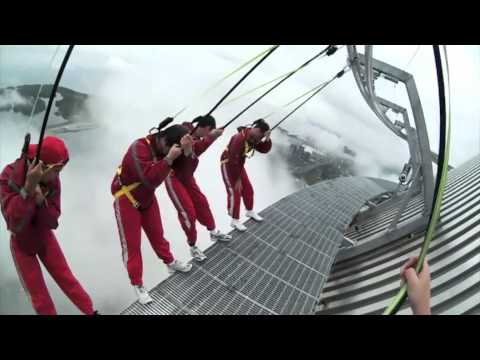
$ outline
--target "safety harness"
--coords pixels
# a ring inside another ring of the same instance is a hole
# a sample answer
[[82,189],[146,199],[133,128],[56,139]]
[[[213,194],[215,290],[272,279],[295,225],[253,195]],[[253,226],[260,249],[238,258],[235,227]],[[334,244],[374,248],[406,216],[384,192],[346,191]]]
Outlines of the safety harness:
[[[245,145],[243,155],[244,156],[247,158],[249,158],[253,157],[255,150],[253,146],[247,141],[245,141]],[[224,164],[228,163],[229,159],[228,157],[220,162],[222,163],[220,164]],[[245,133],[246,129],[243,129],[241,133],[244,138],[246,138],[246,134]],[[228,155],[228,146],[225,150],[225,151]]]
[[[121,186],[120,190],[119,190],[114,194],[114,198],[117,199],[121,198],[122,196],[126,196],[134,208],[138,209],[140,207],[140,203],[134,197],[131,192],[139,186],[142,182],[137,182],[127,185],[122,184],[121,180],[122,166],[118,166],[116,173],[118,181]],[[149,140],[146,136],[145,139],[148,144],[152,154],[154,161],[157,161],[157,158]]]

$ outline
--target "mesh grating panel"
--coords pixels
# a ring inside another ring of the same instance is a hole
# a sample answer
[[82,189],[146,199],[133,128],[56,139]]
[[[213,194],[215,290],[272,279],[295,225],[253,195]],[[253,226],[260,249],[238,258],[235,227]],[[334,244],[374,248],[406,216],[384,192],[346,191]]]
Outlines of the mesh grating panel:
[[260,224],[250,220],[246,222],[247,233],[231,232],[234,238],[230,244],[216,243],[204,252],[209,258],[202,264],[194,264],[191,272],[187,274],[174,274],[150,291],[155,302],[147,307],[135,303],[125,310],[124,314],[299,314],[311,314],[328,276],[333,262],[343,238],[343,231],[366,200],[385,191],[372,180],[356,177],[348,177],[320,183],[284,198],[260,213],[266,220]]

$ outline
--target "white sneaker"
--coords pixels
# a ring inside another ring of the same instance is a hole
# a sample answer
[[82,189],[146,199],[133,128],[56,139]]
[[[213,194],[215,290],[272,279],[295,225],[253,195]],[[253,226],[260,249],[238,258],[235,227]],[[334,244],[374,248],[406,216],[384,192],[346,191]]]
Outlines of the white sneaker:
[[243,232],[247,230],[247,228],[237,219],[232,219],[231,224],[231,226],[239,231]]
[[153,300],[146,289],[142,286],[137,286],[135,285],[134,287],[138,300],[141,304],[147,304],[153,302]]
[[246,216],[253,219],[254,220],[258,222],[262,222],[264,219],[255,212],[252,210],[246,212]]
[[213,242],[220,241],[225,242],[229,242],[232,238],[232,236],[221,232],[218,230],[214,230],[210,232],[210,237]]
[[169,273],[173,274],[174,272],[178,271],[183,272],[185,273],[190,271],[192,267],[192,264],[184,263],[180,261],[176,260],[173,261],[173,262],[167,265]]
[[204,261],[207,257],[197,246],[193,246],[191,247],[190,248],[190,252],[193,258],[198,261],[200,262]]

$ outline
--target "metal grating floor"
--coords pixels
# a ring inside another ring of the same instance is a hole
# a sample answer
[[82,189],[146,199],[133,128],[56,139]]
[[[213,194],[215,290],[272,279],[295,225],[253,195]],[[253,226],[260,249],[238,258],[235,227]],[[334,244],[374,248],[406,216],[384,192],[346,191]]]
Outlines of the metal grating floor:
[[312,314],[342,241],[344,230],[366,200],[386,190],[370,179],[358,177],[347,177],[322,182],[284,198],[260,213],[265,219],[264,223],[247,222],[247,231],[243,233],[232,231],[233,239],[229,244],[216,243],[206,250],[207,260],[200,264],[192,261],[193,267],[189,274],[173,274],[150,291],[155,302],[144,306],[136,302],[121,313],[131,315],[202,314],[254,314],[259,315],[282,314]]

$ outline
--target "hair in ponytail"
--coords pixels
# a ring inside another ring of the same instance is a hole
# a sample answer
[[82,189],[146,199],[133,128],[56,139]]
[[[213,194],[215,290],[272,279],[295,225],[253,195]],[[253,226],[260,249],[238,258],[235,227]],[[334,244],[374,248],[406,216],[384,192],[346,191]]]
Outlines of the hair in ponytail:
[[248,128],[258,128],[265,132],[271,129],[267,122],[263,119],[258,119],[251,124],[247,126],[239,126],[237,129],[238,132],[240,132],[245,129]]
[[164,130],[161,130],[171,123],[175,119],[168,117],[160,122],[158,126],[151,129],[150,132],[156,135],[157,140],[160,140],[161,138],[165,138],[165,142],[167,146],[171,147],[175,144],[179,144],[182,137],[190,132],[188,130],[185,126],[179,125],[173,125],[169,127]]
[[211,129],[215,129],[216,127],[216,122],[214,117],[210,115],[206,115],[202,116],[199,116],[194,119],[191,123],[192,125],[196,123],[197,123],[197,127],[202,127],[200,128],[206,127],[210,127]]
[[253,125],[253,128],[259,128],[264,132],[268,132],[266,131],[270,130],[270,127],[267,122],[263,119],[259,119],[255,121],[254,121],[252,125]]
[[172,122],[173,122],[174,118],[170,117],[168,117],[161,121],[157,127],[152,127],[149,131],[150,134],[160,133],[162,128],[163,128]]

